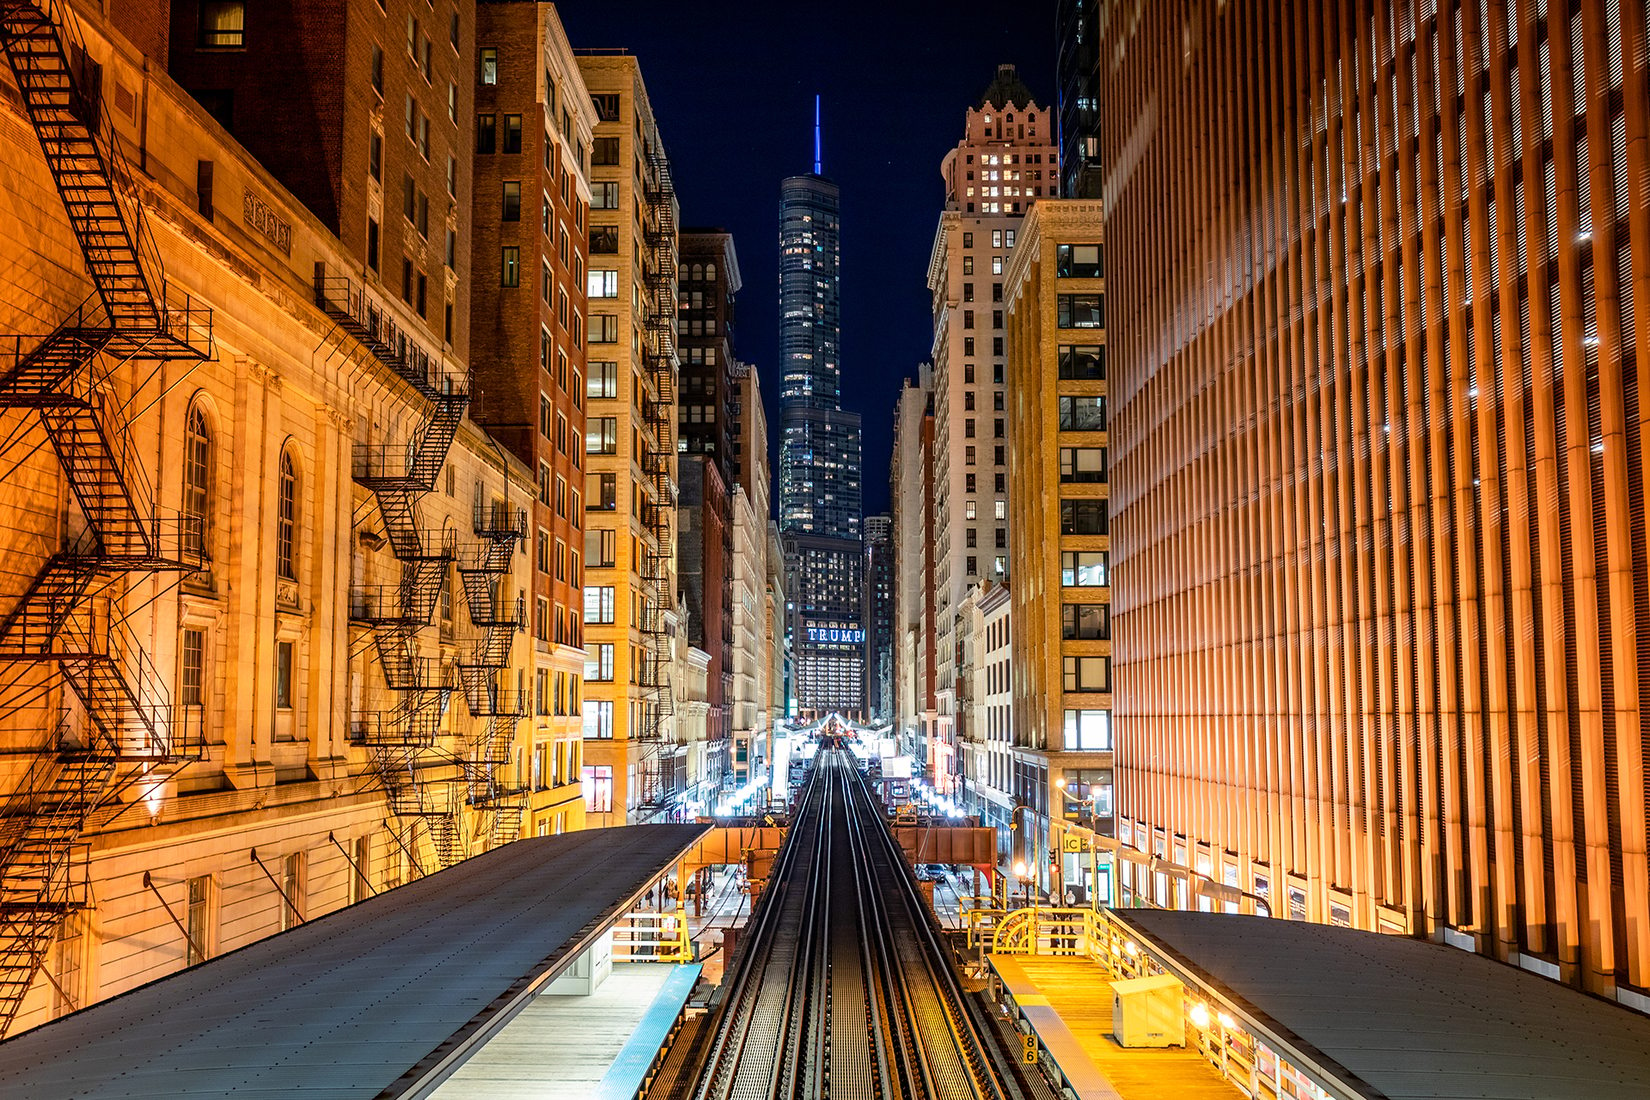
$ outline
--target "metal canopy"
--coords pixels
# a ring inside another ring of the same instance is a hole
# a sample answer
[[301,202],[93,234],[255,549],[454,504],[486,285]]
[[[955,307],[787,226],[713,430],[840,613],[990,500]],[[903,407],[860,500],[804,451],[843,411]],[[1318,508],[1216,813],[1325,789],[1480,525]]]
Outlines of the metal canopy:
[[1135,932],[1155,957],[1230,998],[1273,1034],[1365,1096],[1405,1100],[1470,1097],[1503,1100],[1637,1100],[1650,1095],[1650,1018],[1491,959],[1425,941],[1281,919],[1180,911],[1119,909],[1112,914]]
[[597,830],[518,841],[0,1043],[0,1094],[11,1100],[129,1098],[194,1096],[368,1098],[408,1089],[464,1042],[497,1022],[532,984],[566,966],[700,837],[703,825],[656,825]]

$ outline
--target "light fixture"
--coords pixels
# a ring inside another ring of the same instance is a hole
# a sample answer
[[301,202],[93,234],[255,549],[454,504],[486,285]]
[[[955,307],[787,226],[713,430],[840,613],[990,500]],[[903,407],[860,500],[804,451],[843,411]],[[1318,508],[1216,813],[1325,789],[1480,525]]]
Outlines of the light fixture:
[[1200,1002],[1194,1002],[1189,1011],[1189,1017],[1194,1026],[1201,1030],[1209,1028],[1211,1017],[1208,1007]]

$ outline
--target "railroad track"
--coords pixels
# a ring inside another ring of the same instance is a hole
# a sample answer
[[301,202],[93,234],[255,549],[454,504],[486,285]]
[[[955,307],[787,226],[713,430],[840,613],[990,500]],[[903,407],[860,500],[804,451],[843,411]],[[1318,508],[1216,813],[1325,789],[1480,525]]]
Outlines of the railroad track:
[[819,754],[787,838],[737,960],[731,960],[723,1008],[693,1095],[696,1100],[940,1100],[1015,1100],[1021,1090],[1000,1084],[928,912],[877,807],[847,752],[826,749]]

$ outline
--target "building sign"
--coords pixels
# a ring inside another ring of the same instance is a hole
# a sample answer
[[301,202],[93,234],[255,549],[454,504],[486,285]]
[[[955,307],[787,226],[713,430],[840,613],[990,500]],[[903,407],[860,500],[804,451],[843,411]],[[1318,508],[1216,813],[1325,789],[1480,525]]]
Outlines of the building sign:
[[292,226],[280,218],[268,204],[248,190],[243,192],[243,219],[248,226],[263,236],[276,248],[286,255],[291,254]]
[[863,629],[844,626],[839,624],[808,622],[805,627],[806,639],[809,643],[818,644],[853,645],[864,645],[866,633]]

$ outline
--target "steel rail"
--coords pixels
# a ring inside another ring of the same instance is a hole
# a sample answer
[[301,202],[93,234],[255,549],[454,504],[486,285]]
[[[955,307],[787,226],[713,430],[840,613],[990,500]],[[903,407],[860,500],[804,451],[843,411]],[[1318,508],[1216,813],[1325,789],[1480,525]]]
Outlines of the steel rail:
[[730,966],[713,1042],[693,1093],[695,1100],[818,1100],[834,1095],[855,1100],[1010,1100],[996,1076],[930,913],[918,893],[902,854],[852,762],[839,752],[824,750],[818,755],[765,892],[753,913],[744,945]]

